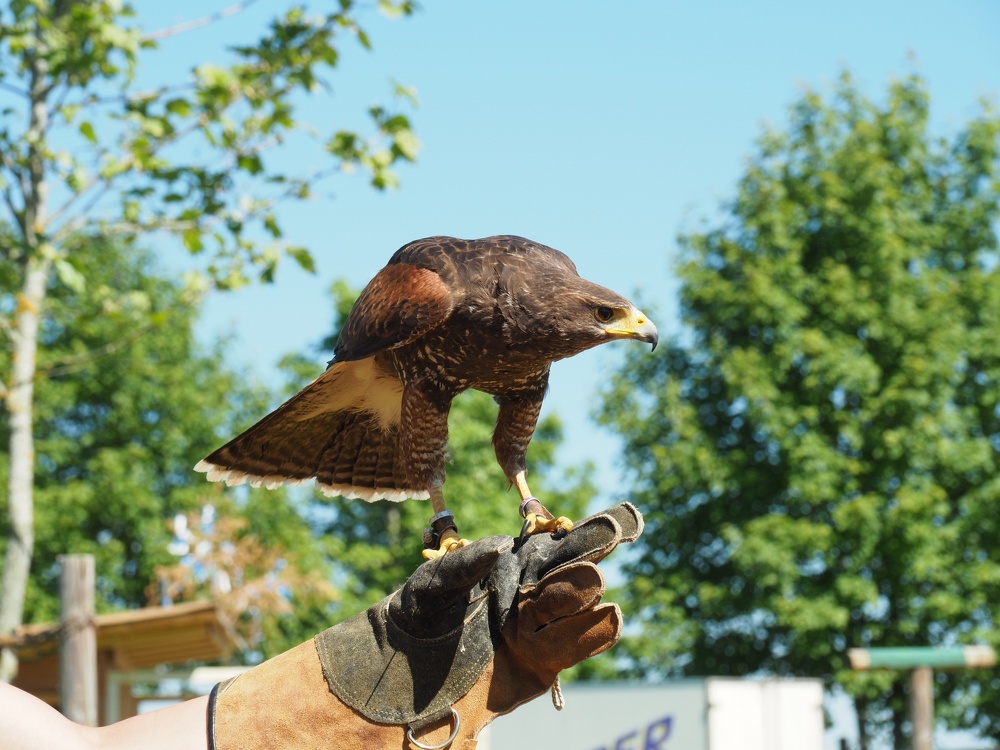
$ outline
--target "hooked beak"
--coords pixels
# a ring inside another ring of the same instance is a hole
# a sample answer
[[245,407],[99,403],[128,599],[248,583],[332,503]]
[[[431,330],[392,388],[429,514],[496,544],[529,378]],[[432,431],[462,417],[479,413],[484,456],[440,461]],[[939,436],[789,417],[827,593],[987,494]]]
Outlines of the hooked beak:
[[628,317],[616,322],[611,326],[605,329],[608,334],[615,337],[635,339],[652,345],[651,351],[656,349],[658,341],[658,332],[656,327],[649,318],[640,311],[633,308]]

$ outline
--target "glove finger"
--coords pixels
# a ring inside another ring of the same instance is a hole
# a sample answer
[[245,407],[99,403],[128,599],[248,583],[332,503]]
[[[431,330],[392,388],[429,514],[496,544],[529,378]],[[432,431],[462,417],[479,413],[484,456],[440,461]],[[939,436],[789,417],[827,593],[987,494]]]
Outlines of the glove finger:
[[557,572],[551,573],[538,583],[522,587],[518,609],[518,630],[523,634],[531,633],[548,626],[554,622],[597,606],[605,591],[605,581],[603,575],[596,565],[588,562],[576,562],[565,566]]
[[[455,624],[452,617],[444,614],[454,612],[454,617],[460,621],[469,600],[469,592],[486,577],[500,556],[512,547],[513,541],[509,536],[496,535],[478,540],[420,565],[393,599],[390,605],[393,616],[402,625],[410,624],[412,633],[418,636],[444,632]],[[425,632],[429,627],[434,633]]]
[[636,507],[630,503],[625,502],[612,507],[604,511],[604,513],[613,517],[618,523],[622,530],[621,542],[629,543],[634,541],[640,536],[644,529],[644,521],[642,515]]
[[621,528],[613,517],[601,514],[590,517],[579,523],[562,539],[554,540],[543,548],[539,547],[533,561],[535,564],[525,566],[531,571],[527,580],[539,580],[548,574],[564,565],[581,560],[596,562],[600,561],[612,551],[621,539]]
[[512,539],[504,535],[496,535],[480,539],[441,556],[422,563],[407,581],[404,590],[410,590],[413,595],[438,598],[456,591],[464,592],[483,579],[496,562],[500,555],[512,547]]
[[536,632],[525,643],[530,650],[530,657],[535,664],[555,674],[588,658],[609,649],[620,639],[623,622],[621,611],[616,603],[608,603],[556,621]]
[[628,503],[623,503],[586,518],[574,525],[573,529],[562,540],[555,540],[544,548],[539,548],[534,556],[538,559],[535,579],[539,579],[548,573],[571,561],[578,560],[600,561],[609,555],[619,543],[634,541],[642,532],[644,525],[641,514],[634,506]]

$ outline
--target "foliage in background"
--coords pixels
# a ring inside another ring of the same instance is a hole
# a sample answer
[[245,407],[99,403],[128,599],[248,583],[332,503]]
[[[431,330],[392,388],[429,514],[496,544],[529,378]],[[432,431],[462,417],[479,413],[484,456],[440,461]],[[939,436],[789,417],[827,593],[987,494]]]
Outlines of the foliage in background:
[[35,569],[28,610],[33,619],[52,619],[58,611],[55,557],[68,551],[95,553],[102,575],[98,600],[101,610],[139,602],[154,565],[147,557],[158,541],[169,538],[162,524],[174,513],[199,506],[203,487],[194,483],[190,463],[213,445],[213,434],[231,429],[232,420],[261,409],[268,395],[241,374],[224,368],[222,350],[206,351],[196,343],[193,330],[198,308],[197,297],[154,271],[150,256],[107,241],[88,245],[90,283],[76,291],[54,283],[47,301],[47,320],[41,336],[35,434],[38,468],[36,475],[39,565]]
[[[851,673],[844,654],[848,647],[1000,643],[1000,462],[1000,275],[997,234],[1000,217],[1000,121],[989,106],[947,140],[929,135],[927,90],[919,76],[893,82],[883,106],[866,100],[845,75],[828,101],[810,91],[793,107],[787,131],[764,134],[725,218],[717,227],[682,237],[684,334],[657,357],[633,356],[605,393],[601,419],[622,434],[637,499],[648,520],[638,559],[628,567],[630,601],[642,620],[642,632],[628,642],[636,673],[647,676],[767,673],[818,676],[843,686],[858,707],[863,746],[878,728],[890,726],[896,748],[904,746],[907,717],[902,673]],[[939,674],[939,714],[1000,739],[1000,681],[985,672]]]
[[[35,471],[34,416],[36,362],[44,359],[44,334],[51,324],[45,298],[57,284],[76,293],[95,292],[90,248],[95,241],[111,238],[125,249],[141,235],[147,243],[155,232],[203,260],[190,280],[199,287],[233,288],[255,276],[269,282],[283,254],[310,270],[314,264],[307,250],[286,242],[274,208],[280,201],[307,199],[318,181],[336,172],[361,168],[378,190],[395,184],[394,163],[413,159],[419,147],[405,115],[377,105],[370,108],[373,135],[337,130],[317,132],[300,121],[297,106],[304,96],[322,89],[339,59],[338,46],[346,35],[367,48],[370,43],[349,0],[310,16],[299,6],[280,7],[260,36],[224,53],[229,62],[204,63],[189,71],[171,71],[145,53],[195,27],[224,20],[252,3],[241,3],[196,22],[150,32],[139,28],[131,2],[51,0],[26,0],[0,5],[0,223],[12,229],[0,248],[4,287],[0,313],[5,358],[4,429],[8,438],[5,529],[7,538],[0,596],[0,633],[9,634],[22,622],[35,540]],[[317,157],[305,165],[292,165],[279,148],[288,138],[313,139]],[[106,480],[121,479],[141,496],[142,468],[128,474],[118,465],[101,468]],[[0,650],[0,680],[9,680],[17,669],[12,650]],[[410,1],[379,0],[378,8],[397,15],[412,12]],[[73,473],[75,467],[62,463],[41,469]],[[142,542],[123,540],[125,548]]]
[[[261,552],[250,575],[231,575],[231,591],[223,598],[251,648],[270,655],[301,642],[326,625],[335,596],[329,582],[330,564],[322,555],[293,498],[283,491],[252,490],[236,497],[234,491],[206,483],[191,467],[241,424],[264,412],[271,395],[245,373],[226,369],[223,349],[199,345],[193,332],[200,298],[157,272],[150,256],[112,243],[95,243],[88,247],[90,282],[78,292],[56,284],[48,297],[48,324],[43,332],[36,411],[37,562],[29,582],[26,613],[29,622],[59,619],[57,556],[69,551],[94,554],[98,573],[97,608],[101,612],[146,605],[150,583],[168,578],[175,587],[170,598],[176,601],[218,594],[171,550],[173,535],[166,519],[201,513],[208,503],[220,514],[218,530],[244,552],[253,546]],[[238,615],[240,597],[251,597],[253,581],[266,573],[268,559],[282,559],[283,604],[274,599],[254,603],[260,613],[249,621]],[[0,496],[0,533],[5,531],[6,501]]]
[[[178,514],[171,526],[174,537],[168,550],[179,558],[175,564],[156,567],[156,580],[147,590],[150,605],[165,605],[210,597],[217,602],[240,637],[242,655],[252,660],[282,652],[308,639],[315,631],[303,632],[302,624],[311,625],[302,614],[312,609],[324,610],[337,595],[327,576],[329,567],[317,552],[308,528],[297,518],[283,518],[279,534],[270,534],[271,529],[252,514],[258,508],[240,508],[220,494],[221,507],[207,503],[199,513]],[[298,537],[288,548],[281,542],[291,533]],[[250,518],[254,518],[252,531]]]

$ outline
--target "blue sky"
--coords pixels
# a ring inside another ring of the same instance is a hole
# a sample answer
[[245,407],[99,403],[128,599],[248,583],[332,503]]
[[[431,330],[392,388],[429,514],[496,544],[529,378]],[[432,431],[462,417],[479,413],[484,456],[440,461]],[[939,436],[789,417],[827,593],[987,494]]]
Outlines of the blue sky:
[[[402,243],[435,233],[474,237],[500,233],[521,234],[568,252],[586,277],[641,300],[665,336],[678,332],[673,273],[678,233],[698,230],[729,198],[764,126],[784,128],[788,107],[807,86],[826,92],[845,68],[869,96],[881,99],[889,79],[917,71],[930,85],[934,129],[950,134],[978,111],[977,100],[1000,93],[1000,4],[993,2],[726,3],[530,1],[428,0],[414,17],[390,22],[373,11],[364,16],[375,50],[368,52],[347,40],[340,68],[330,78],[331,90],[304,104],[302,116],[319,129],[365,126],[364,108],[389,98],[393,79],[415,89],[421,105],[410,115],[423,146],[417,165],[401,169],[402,189],[386,193],[371,191],[360,176],[338,178],[312,202],[281,209],[289,239],[311,248],[319,269],[312,277],[286,263],[272,287],[253,287],[211,299],[202,332],[234,338],[233,359],[254,364],[263,379],[273,379],[273,364],[288,351],[308,351],[330,328],[329,284],[340,276],[361,287]],[[597,390],[631,342],[618,342],[555,365],[547,410],[558,413],[568,429],[563,461],[594,460],[600,489],[609,496],[618,491],[618,446],[613,437],[596,428],[589,417]],[[252,39],[277,3],[264,2],[231,19],[163,42],[164,59],[174,66],[222,58],[224,45]],[[146,29],[193,18],[227,4],[181,1],[154,3],[137,4]],[[330,353],[314,351],[318,369]],[[281,158],[313,158],[293,150]]]
[[[678,235],[719,217],[719,206],[732,197],[755,140],[766,126],[784,129],[788,108],[807,86],[825,93],[845,68],[867,95],[881,101],[889,79],[915,72],[925,77],[931,93],[933,130],[947,136],[978,112],[977,100],[1000,96],[1000,3],[989,0],[955,2],[843,0],[837,3],[628,1],[615,4],[564,0],[426,0],[414,18],[388,22],[373,11],[366,16],[374,51],[346,42],[341,66],[331,78],[332,91],[304,104],[303,116],[319,128],[362,127],[366,106],[389,98],[390,80],[414,87],[421,105],[410,114],[423,148],[417,165],[401,169],[402,189],[378,195],[358,176],[339,178],[316,201],[281,209],[289,239],[312,249],[319,268],[314,277],[285,264],[274,286],[249,288],[210,299],[201,332],[231,338],[234,363],[253,363],[262,378],[273,379],[276,360],[290,351],[316,352],[317,372],[329,355],[311,348],[330,328],[329,284],[338,276],[362,286],[401,244],[433,233],[472,237],[501,233],[520,234],[568,252],[584,276],[641,300],[665,336],[678,333],[674,274]],[[618,443],[588,419],[597,390],[631,342],[619,342],[555,365],[547,410],[558,413],[568,429],[563,462],[595,461],[597,484],[608,500],[619,494]],[[223,59],[222,44],[249,40],[278,3],[264,2],[227,21],[164,42],[164,65]],[[196,17],[229,4],[177,0],[167,3],[137,2],[143,26],[148,29]]]
[[[975,113],[977,99],[1000,92],[1000,5],[990,2],[851,2],[834,4],[629,2],[616,5],[562,1],[427,2],[414,18],[388,22],[373,11],[366,17],[374,51],[346,42],[341,66],[330,80],[332,90],[304,104],[303,117],[319,128],[362,127],[365,107],[388,98],[392,79],[414,87],[421,103],[411,116],[424,148],[416,165],[401,170],[402,189],[380,195],[367,188],[360,176],[339,178],[313,202],[282,209],[289,238],[312,249],[319,273],[311,277],[286,264],[274,286],[250,288],[212,299],[207,310],[203,332],[235,337],[234,358],[257,365],[262,376],[270,379],[274,363],[289,350],[305,351],[330,328],[328,285],[341,275],[360,287],[404,242],[433,233],[472,237],[515,232],[570,253],[584,276],[641,300],[666,335],[678,332],[672,271],[678,232],[695,230],[729,198],[762,126],[783,127],[787,108],[807,85],[824,91],[847,68],[870,96],[880,97],[889,78],[915,71],[926,77],[931,89],[935,127],[947,134]],[[612,437],[595,430],[588,417],[596,390],[630,342],[621,342],[555,365],[548,409],[558,412],[568,428],[565,461],[595,460],[602,491],[615,492],[617,446]],[[162,43],[170,66],[222,58],[224,43],[244,41],[257,31],[276,3],[258,3],[241,15]],[[226,3],[138,3],[143,26],[153,28],[195,17]],[[327,353],[315,352],[318,367]]]

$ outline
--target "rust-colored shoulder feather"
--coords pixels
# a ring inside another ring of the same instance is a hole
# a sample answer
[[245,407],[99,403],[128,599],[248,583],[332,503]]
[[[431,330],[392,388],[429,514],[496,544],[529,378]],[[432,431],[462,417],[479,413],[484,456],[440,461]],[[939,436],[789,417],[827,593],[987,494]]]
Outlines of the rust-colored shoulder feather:
[[446,320],[453,308],[454,300],[448,286],[437,272],[405,263],[396,263],[384,267],[364,289],[355,304],[342,329],[335,351],[335,361],[357,360],[409,343]]

